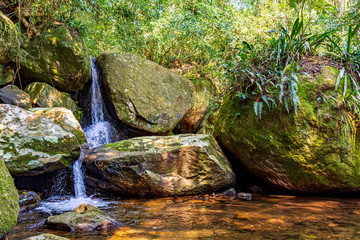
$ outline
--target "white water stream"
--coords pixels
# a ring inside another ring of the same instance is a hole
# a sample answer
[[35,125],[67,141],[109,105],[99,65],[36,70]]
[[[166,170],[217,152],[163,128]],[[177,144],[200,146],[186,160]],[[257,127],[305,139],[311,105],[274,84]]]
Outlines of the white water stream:
[[[110,122],[105,120],[104,113],[104,103],[101,94],[101,82],[100,70],[95,59],[91,58],[92,75],[91,96],[91,122],[89,126],[85,128],[85,133],[88,143],[90,149],[109,143],[112,141],[117,141],[116,131]],[[63,199],[61,200],[56,196],[42,202],[40,209],[47,212],[58,211],[70,211],[84,203],[88,203],[98,207],[105,206],[108,204],[99,199],[92,198],[87,196],[83,176],[82,164],[84,157],[84,151],[82,151],[78,160],[73,164],[74,185],[75,197],[71,197],[70,199]]]

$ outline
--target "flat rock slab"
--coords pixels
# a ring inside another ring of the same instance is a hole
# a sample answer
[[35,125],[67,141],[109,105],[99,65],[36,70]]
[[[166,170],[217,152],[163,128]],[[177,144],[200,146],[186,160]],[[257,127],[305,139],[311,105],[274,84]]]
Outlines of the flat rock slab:
[[85,157],[84,162],[88,175],[86,180],[88,184],[100,191],[101,189],[105,193],[111,192],[115,195],[133,197],[161,197],[178,195],[188,195],[217,192],[231,187],[235,181],[235,176],[227,159],[224,155],[213,137],[209,135],[184,134],[180,135],[163,137],[161,136],[141,137],[110,144],[94,149],[88,151]]

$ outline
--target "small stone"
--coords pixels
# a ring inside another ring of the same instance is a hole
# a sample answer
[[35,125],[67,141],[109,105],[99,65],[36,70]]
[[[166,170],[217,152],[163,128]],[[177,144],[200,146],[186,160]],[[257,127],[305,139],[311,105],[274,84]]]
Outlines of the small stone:
[[22,212],[30,210],[35,208],[39,206],[41,201],[41,199],[39,195],[35,192],[31,191],[25,191],[21,190],[20,192],[19,190],[19,199],[20,211]]
[[61,237],[56,235],[50,234],[43,234],[39,235],[31,237],[24,239],[25,240],[70,240],[67,238]]
[[223,192],[223,195],[226,196],[232,196],[236,195],[237,192],[236,191],[234,188],[231,188]]
[[240,192],[242,193],[238,193],[237,196],[239,198],[245,200],[252,200],[252,194],[248,193],[246,193]]

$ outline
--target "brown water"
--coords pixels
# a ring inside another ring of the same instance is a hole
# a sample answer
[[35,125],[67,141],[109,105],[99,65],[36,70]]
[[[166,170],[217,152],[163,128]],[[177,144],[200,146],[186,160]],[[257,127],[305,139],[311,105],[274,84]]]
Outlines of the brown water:
[[105,231],[83,232],[64,232],[44,229],[43,224],[48,215],[38,211],[34,211],[20,214],[18,223],[9,237],[9,240],[21,239],[43,233],[51,233],[72,239],[165,239],[245,239],[249,240],[256,239],[360,239],[360,199],[342,199],[284,196],[267,196],[255,195],[252,201],[247,201],[225,197],[188,197],[153,199],[119,200],[104,211],[120,222],[120,226]]

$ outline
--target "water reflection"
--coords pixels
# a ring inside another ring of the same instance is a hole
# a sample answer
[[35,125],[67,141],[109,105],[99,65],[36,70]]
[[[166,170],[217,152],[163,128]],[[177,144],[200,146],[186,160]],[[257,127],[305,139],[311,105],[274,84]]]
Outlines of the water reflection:
[[103,210],[119,221],[121,226],[104,232],[76,233],[71,233],[48,230],[42,227],[47,214],[37,211],[20,214],[20,221],[8,239],[22,239],[29,236],[47,232],[74,239],[205,239],[360,239],[360,203],[357,199],[304,198],[287,196],[267,196],[255,195],[253,201],[245,201],[223,197],[189,197],[154,199],[120,200],[109,208]]

